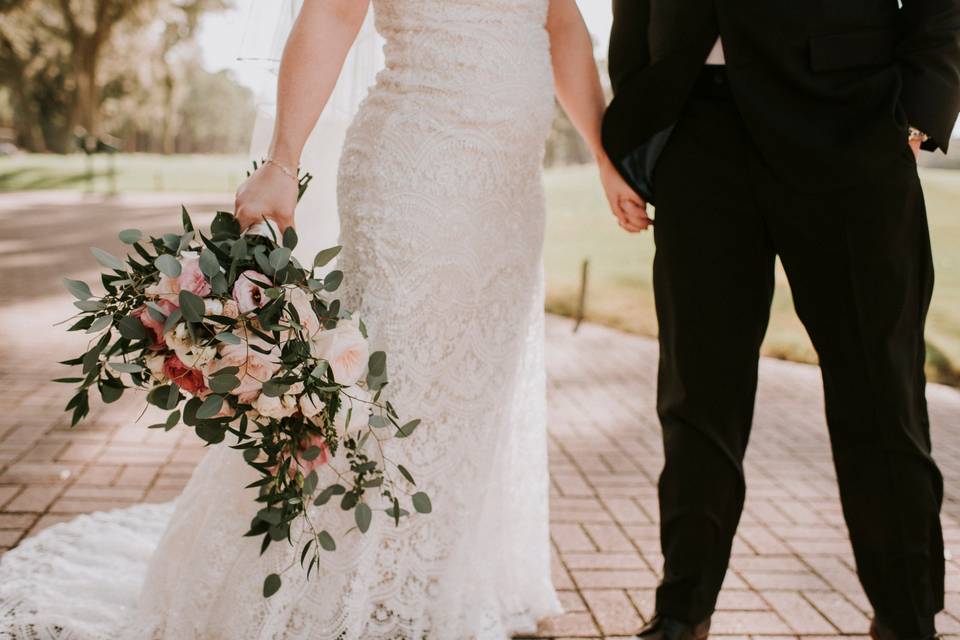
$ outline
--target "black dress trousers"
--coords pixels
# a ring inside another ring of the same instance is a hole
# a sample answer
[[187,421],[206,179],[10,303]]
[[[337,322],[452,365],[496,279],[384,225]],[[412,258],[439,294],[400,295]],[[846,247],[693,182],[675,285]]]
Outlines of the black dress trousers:
[[924,326],[933,286],[933,266],[923,197],[915,163],[904,132],[902,148],[890,149],[888,168],[862,184],[833,193],[801,193],[769,169],[751,140],[719,69],[706,68],[660,159],[653,178],[657,195],[654,278],[661,350],[658,398],[666,461],[659,481],[664,578],[656,596],[659,613],[694,623],[711,614],[724,578],[746,491],[742,463],[747,446],[755,399],[759,351],[766,330],[774,287],[775,256],[780,257],[790,282],[796,309],[819,355],[825,391],[827,419],[843,508],[862,584],[879,620],[904,639],[932,635],[935,613],[943,608],[944,564],[940,513],[943,480],[933,460],[924,390]]

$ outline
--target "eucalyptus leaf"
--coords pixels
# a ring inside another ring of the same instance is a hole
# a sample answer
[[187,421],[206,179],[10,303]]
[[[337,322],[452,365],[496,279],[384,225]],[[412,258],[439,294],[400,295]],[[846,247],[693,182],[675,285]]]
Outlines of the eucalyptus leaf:
[[317,497],[314,502],[314,506],[321,506],[325,504],[335,495],[341,495],[345,493],[345,488],[339,484],[334,484],[323,490]]
[[263,591],[263,595],[265,598],[269,598],[278,592],[282,585],[282,581],[279,575],[272,573],[264,580]]
[[315,446],[311,446],[302,453],[300,457],[307,461],[312,461],[317,459],[321,455],[322,451],[321,447]]
[[427,514],[432,511],[432,504],[427,494],[423,492],[417,492],[412,497],[412,502],[414,507],[418,513]]
[[64,278],[63,283],[71,294],[79,300],[86,300],[92,297],[92,293],[88,285],[82,281]]
[[141,365],[136,363],[118,362],[112,362],[108,364],[112,369],[121,373],[127,373],[134,374],[144,371],[144,367]]
[[291,249],[284,247],[279,247],[270,252],[269,258],[269,265],[276,271],[280,271],[286,267],[289,264],[291,255]]
[[240,386],[240,381],[235,375],[227,374],[220,374],[209,377],[209,388],[216,394],[226,394]]
[[238,345],[242,342],[240,338],[234,334],[230,332],[224,332],[217,334],[216,339],[221,342],[232,345]]
[[420,419],[416,419],[407,423],[400,427],[398,431],[397,436],[402,438],[409,437],[419,425],[421,421]]
[[112,325],[114,319],[109,315],[105,315],[97,318],[91,323],[86,332],[89,334],[96,333]]
[[398,470],[409,483],[416,485],[416,484],[412,475],[402,464],[398,464]]
[[214,394],[206,398],[197,411],[196,417],[202,420],[215,417],[222,409],[224,401],[224,397],[220,395]]
[[205,250],[200,255],[199,260],[199,264],[201,271],[208,279],[212,279],[215,275],[219,274],[221,269],[220,264],[215,254],[209,250]]
[[314,267],[317,268],[325,266],[335,258],[340,252],[342,248],[340,245],[320,251],[314,259]]
[[262,386],[262,393],[268,397],[280,397],[290,389],[290,385],[273,380],[267,380]]
[[312,470],[304,480],[303,486],[302,488],[303,494],[309,496],[315,491],[319,481],[319,477],[316,470]]
[[384,375],[386,371],[386,353],[382,351],[376,351],[370,355],[368,365],[370,375],[377,377]]
[[138,229],[125,229],[118,233],[119,238],[124,244],[132,245],[138,242],[142,237],[142,232]]
[[355,514],[355,520],[358,527],[363,534],[368,530],[372,520],[372,511],[366,503],[362,502],[356,505]]
[[95,247],[90,249],[91,251],[97,261],[104,267],[118,271],[126,271],[126,266],[120,259],[101,249]]
[[179,294],[179,307],[185,319],[190,322],[202,322],[205,312],[205,306],[203,298],[187,290],[181,290]]
[[178,277],[182,270],[181,264],[179,262],[173,255],[167,254],[163,254],[154,259],[154,266],[163,274],[173,278]]
[[334,540],[332,536],[325,530],[319,533],[317,537],[319,543],[322,548],[327,551],[331,551],[331,552],[336,550],[336,545]]
[[118,324],[118,329],[122,337],[132,340],[141,340],[147,337],[146,329],[140,320],[133,316],[125,316]]
[[342,271],[335,270],[330,272],[324,279],[324,291],[332,292],[337,290],[342,282],[344,275]]
[[97,311],[105,309],[104,303],[99,300],[92,299],[90,300],[79,300],[74,302],[73,305],[82,311],[87,312]]
[[298,242],[298,237],[295,229],[291,226],[286,229],[283,234],[282,242],[284,247],[293,250],[297,246]]

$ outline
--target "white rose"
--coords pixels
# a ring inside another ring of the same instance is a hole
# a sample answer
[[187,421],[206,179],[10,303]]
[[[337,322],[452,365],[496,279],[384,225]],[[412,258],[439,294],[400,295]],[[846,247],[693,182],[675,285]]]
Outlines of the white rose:
[[320,321],[313,309],[311,305],[311,297],[302,289],[298,287],[293,289],[288,290],[286,294],[287,301],[295,308],[301,324],[309,336],[313,336],[318,333],[321,329]]
[[297,409],[297,405],[295,400],[287,400],[291,396],[275,397],[270,397],[262,393],[256,400],[253,405],[256,411],[261,415],[269,418],[280,419],[293,415]]
[[345,386],[352,386],[362,377],[366,369],[369,357],[369,345],[354,321],[341,320],[335,328],[323,331],[314,336],[311,347],[312,354],[316,357],[327,361],[331,368],[336,382]]
[[311,419],[319,415],[325,409],[325,403],[314,399],[313,395],[307,394],[300,397],[299,402],[299,407],[302,414],[305,418]]
[[146,366],[155,379],[162,382],[166,379],[163,370],[165,361],[165,357],[160,355],[151,355],[146,357]]
[[217,354],[216,347],[212,346],[202,347],[194,343],[185,324],[181,323],[177,325],[171,333],[167,335],[166,340],[168,347],[172,349],[183,363],[192,368],[203,368],[213,361]]
[[223,315],[224,309],[224,305],[220,300],[214,299],[204,299],[205,315]]

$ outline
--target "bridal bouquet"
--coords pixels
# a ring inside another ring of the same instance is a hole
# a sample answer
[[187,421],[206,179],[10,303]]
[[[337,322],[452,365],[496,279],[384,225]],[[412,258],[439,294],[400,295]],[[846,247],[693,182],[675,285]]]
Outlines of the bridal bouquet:
[[[380,448],[385,438],[411,436],[420,420],[401,422],[394,406],[380,398],[387,381],[386,354],[369,351],[364,323],[342,307],[335,295],[345,274],[335,270],[318,279],[314,273],[337,256],[339,246],[319,252],[311,269],[304,269],[291,254],[298,240],[292,227],[279,236],[268,226],[264,235],[243,234],[231,213],[218,212],[207,236],[197,230],[184,207],[182,232],[144,239],[140,230],[125,230],[118,235],[134,252],[123,260],[95,247],[92,254],[108,271],[100,275],[105,294],[96,297],[84,281],[64,280],[80,312],[70,331],[84,331],[92,337],[84,354],[63,363],[81,368],[82,375],[57,381],[77,385],[77,391],[67,405],[74,426],[89,413],[89,393],[95,389],[106,404],[118,400],[127,388],[145,389],[147,402],[169,412],[164,422],[149,427],[170,430],[182,423],[208,444],[218,444],[231,435],[235,451],[261,476],[248,487],[259,489],[249,536],[262,536],[261,554],[275,541],[295,542],[290,527],[300,518],[306,535],[299,557],[308,577],[319,566],[321,550],[332,551],[337,546],[331,533],[316,529],[306,510],[310,502],[319,507],[337,498],[340,510],[353,511],[357,529],[366,533],[374,515],[367,493],[378,493],[386,515],[396,524],[411,511],[430,513],[431,503],[425,492],[412,492],[416,482],[407,468],[387,461]],[[333,470],[339,481],[321,488],[319,470],[341,451],[348,470]],[[263,595],[268,598],[281,587],[281,576],[273,573],[264,580]],[[403,479],[394,482],[394,469]]]

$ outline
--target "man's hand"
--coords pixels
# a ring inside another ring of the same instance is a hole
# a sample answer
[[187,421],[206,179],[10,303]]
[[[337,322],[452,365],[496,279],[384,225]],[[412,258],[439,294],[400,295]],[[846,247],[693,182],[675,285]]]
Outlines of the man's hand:
[[646,201],[629,186],[606,156],[603,156],[598,162],[601,181],[612,212],[617,217],[620,227],[631,233],[641,232],[649,228],[654,222],[647,216]]

